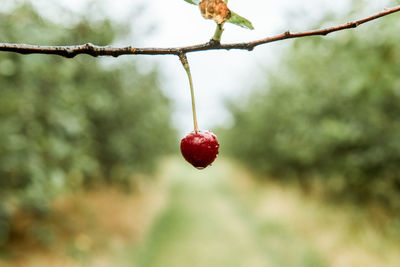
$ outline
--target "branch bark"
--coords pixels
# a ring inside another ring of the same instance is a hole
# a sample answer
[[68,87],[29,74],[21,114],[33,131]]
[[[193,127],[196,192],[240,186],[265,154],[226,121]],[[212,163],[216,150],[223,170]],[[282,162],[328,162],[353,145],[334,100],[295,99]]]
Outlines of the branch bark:
[[324,36],[330,33],[348,29],[356,28],[360,25],[368,22],[400,11],[400,5],[395,7],[385,9],[381,12],[365,18],[332,27],[316,30],[312,30],[303,32],[293,33],[289,31],[270,37],[250,42],[225,44],[212,40],[206,43],[191,46],[170,48],[135,48],[131,46],[123,47],[99,46],[89,43],[81,45],[67,46],[44,46],[24,44],[20,44],[0,43],[0,51],[11,52],[22,54],[44,54],[57,55],[69,58],[75,57],[80,54],[87,54],[95,57],[100,56],[110,56],[117,57],[123,55],[177,55],[195,52],[211,50],[230,50],[232,49],[252,51],[255,47],[269,43],[287,39],[291,39],[317,35]]

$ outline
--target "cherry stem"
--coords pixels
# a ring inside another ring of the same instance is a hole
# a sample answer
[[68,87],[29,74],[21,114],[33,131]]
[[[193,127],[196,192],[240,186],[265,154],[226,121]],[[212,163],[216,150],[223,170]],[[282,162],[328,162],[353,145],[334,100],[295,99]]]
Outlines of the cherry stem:
[[192,107],[193,117],[194,129],[195,133],[198,133],[199,132],[196,113],[195,99],[194,92],[194,88],[193,84],[192,77],[189,64],[185,53],[180,53],[179,56],[180,59],[187,74],[189,80],[191,95]]
[[221,37],[224,29],[223,28],[223,23],[221,24],[217,24],[217,25],[214,35],[212,39],[214,41],[219,42],[221,41]]

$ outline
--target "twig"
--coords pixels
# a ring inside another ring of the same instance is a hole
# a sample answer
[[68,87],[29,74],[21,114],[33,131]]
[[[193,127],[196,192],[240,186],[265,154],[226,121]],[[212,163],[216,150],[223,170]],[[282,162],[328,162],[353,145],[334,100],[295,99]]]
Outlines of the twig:
[[57,55],[70,58],[80,54],[87,54],[95,57],[100,56],[112,56],[117,57],[123,55],[178,55],[194,52],[210,50],[228,50],[235,49],[252,51],[257,46],[282,40],[289,39],[320,35],[324,36],[330,33],[347,29],[355,28],[362,24],[400,11],[400,6],[386,9],[381,12],[359,20],[328,28],[295,33],[289,31],[267,38],[250,42],[241,43],[223,44],[213,40],[207,43],[196,45],[183,47],[169,48],[135,48],[130,46],[124,47],[99,46],[89,43],[81,45],[69,46],[43,46],[23,44],[0,43],[0,51],[13,52],[23,54],[46,54]]

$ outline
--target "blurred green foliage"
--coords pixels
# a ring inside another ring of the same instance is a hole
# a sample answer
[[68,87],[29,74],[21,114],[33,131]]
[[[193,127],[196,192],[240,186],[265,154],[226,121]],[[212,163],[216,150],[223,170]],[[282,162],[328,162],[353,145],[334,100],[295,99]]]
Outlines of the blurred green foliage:
[[[170,120],[171,110],[169,102],[160,89],[158,69],[142,70],[134,58],[129,63],[119,59],[118,65],[88,56],[79,56],[73,59],[44,55],[20,55],[9,53],[0,53],[0,244],[6,241],[9,230],[8,218],[18,210],[25,209],[39,215],[46,212],[49,204],[54,197],[67,190],[78,188],[96,181],[128,183],[133,172],[146,172],[152,170],[160,157],[172,150],[176,135]],[[57,45],[80,44],[88,42],[104,45],[111,44],[125,29],[121,25],[115,26],[108,20],[91,22],[89,18],[74,18],[74,23],[67,29],[42,17],[28,4],[23,4],[10,11],[0,13],[0,38],[3,42],[28,43],[48,45]]]
[[225,134],[225,141],[229,151],[236,157],[244,161],[253,169],[282,179],[296,177],[304,187],[310,186],[310,180],[319,181],[341,198],[350,199],[357,202],[376,201],[391,209],[400,211],[400,53],[398,47],[400,37],[397,33],[400,26],[399,16],[391,16],[367,25],[354,31],[341,32],[333,35],[328,39],[316,37],[296,40],[285,53],[280,63],[265,72],[266,81],[245,100],[232,101],[230,107],[234,120],[234,125]]

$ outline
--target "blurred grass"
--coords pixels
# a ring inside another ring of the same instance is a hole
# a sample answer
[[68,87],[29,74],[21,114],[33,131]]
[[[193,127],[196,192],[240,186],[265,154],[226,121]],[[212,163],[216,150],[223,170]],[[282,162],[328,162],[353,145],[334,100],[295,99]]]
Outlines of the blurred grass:
[[177,164],[175,172],[170,178],[170,186],[171,196],[165,209],[156,222],[147,240],[132,258],[131,262],[138,262],[137,266],[149,267],[164,266],[293,266],[326,266],[318,253],[306,242],[283,225],[273,221],[259,222],[236,198],[229,185],[229,179],[237,179],[228,174],[232,166],[219,163],[217,167],[201,172],[196,171],[185,165]]
[[[75,228],[59,239],[49,248],[44,250],[22,247],[23,257],[0,262],[0,266],[121,266],[147,267],[168,266],[219,266],[266,266],[315,267],[324,266],[357,267],[400,266],[399,241],[389,236],[385,236],[382,231],[372,224],[364,213],[349,206],[325,203],[312,196],[307,196],[294,186],[281,185],[270,182],[258,183],[249,171],[240,167],[237,163],[220,158],[212,167],[202,171],[195,170],[180,158],[172,157],[165,161],[156,179],[140,186],[140,192],[128,194],[107,188],[63,198],[56,203],[59,216],[62,212]],[[64,217],[55,222],[60,223]]]

